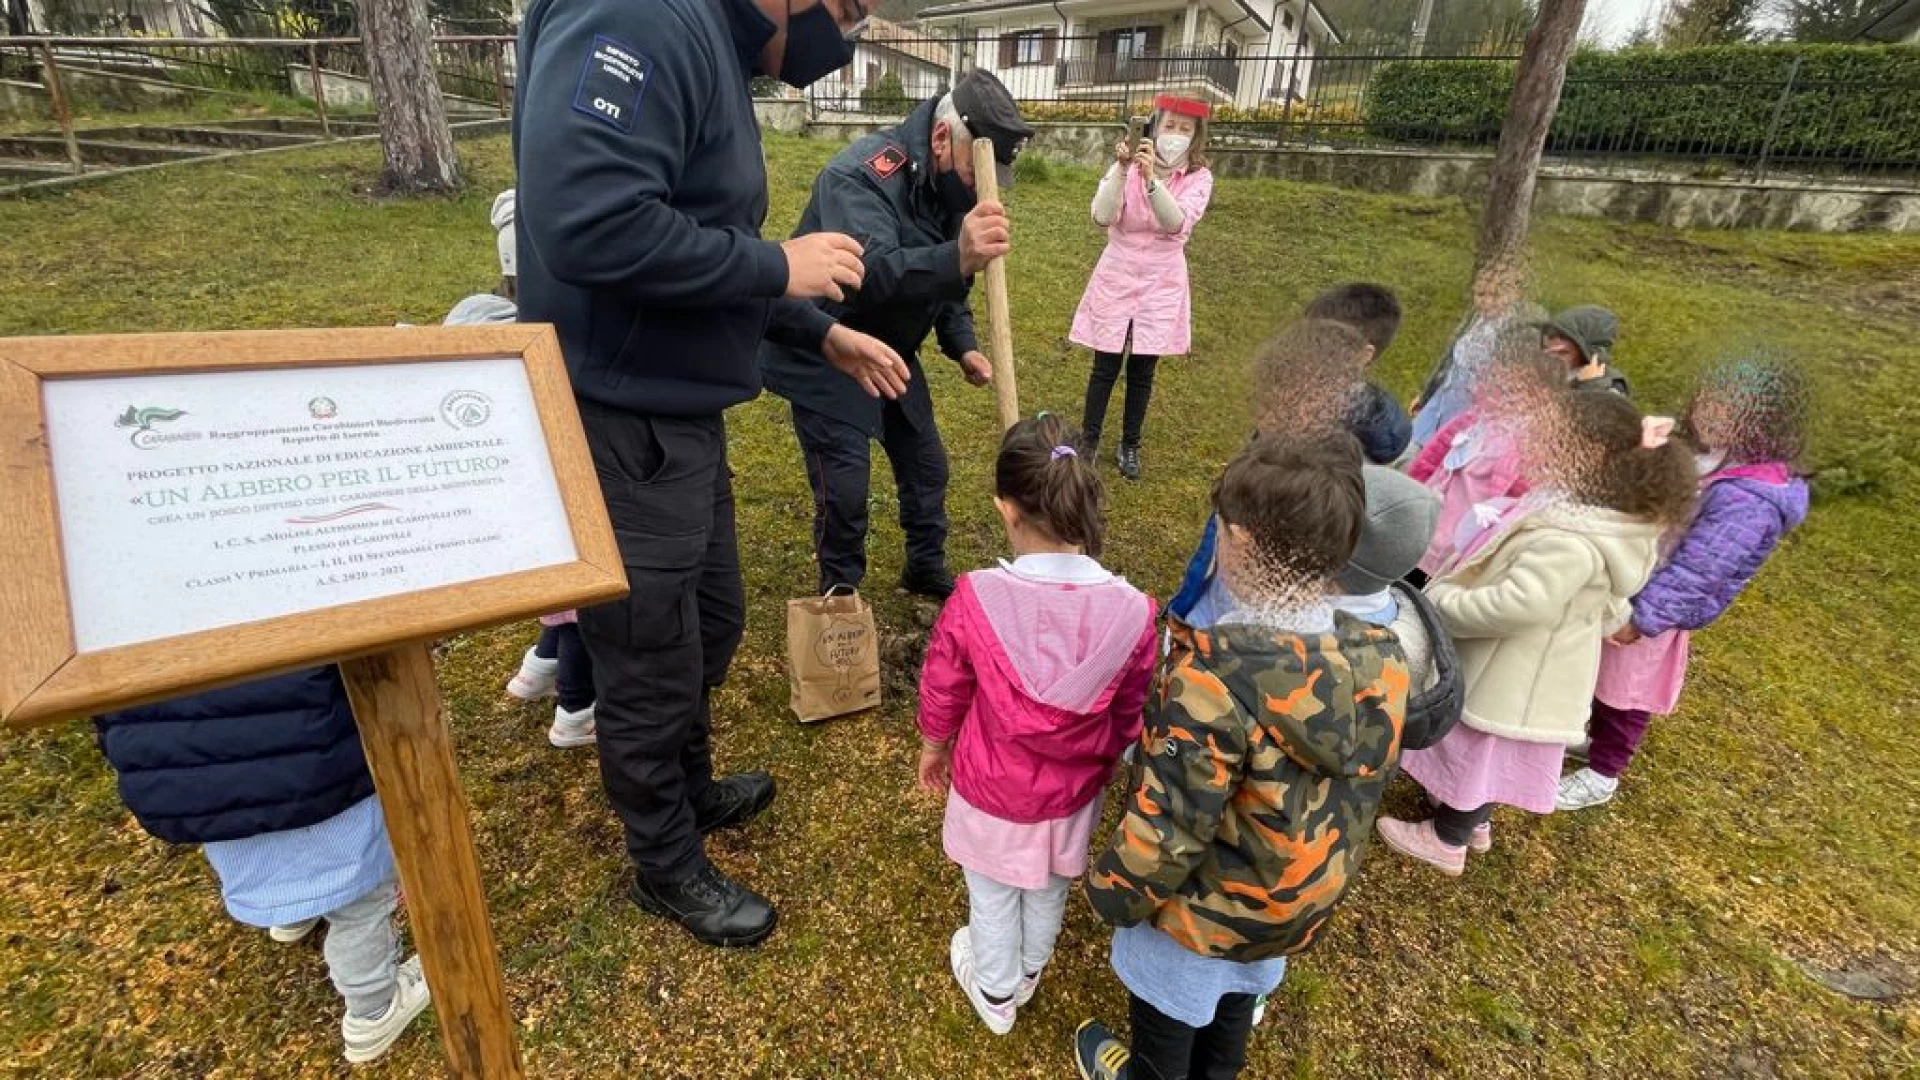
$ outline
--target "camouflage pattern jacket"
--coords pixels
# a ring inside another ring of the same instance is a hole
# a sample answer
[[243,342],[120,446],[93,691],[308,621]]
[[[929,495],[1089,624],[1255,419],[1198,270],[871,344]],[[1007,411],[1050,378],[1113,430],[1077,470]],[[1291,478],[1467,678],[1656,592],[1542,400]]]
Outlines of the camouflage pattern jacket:
[[1170,618],[1172,646],[1158,700],[1150,703],[1127,809],[1112,844],[1089,871],[1086,888],[1097,913],[1111,925],[1130,926],[1147,920],[1194,953],[1245,963],[1295,953],[1309,947],[1357,873],[1384,788],[1398,758],[1409,683],[1406,661],[1393,634],[1338,612],[1332,634],[1301,635],[1259,627],[1228,625],[1200,632]]

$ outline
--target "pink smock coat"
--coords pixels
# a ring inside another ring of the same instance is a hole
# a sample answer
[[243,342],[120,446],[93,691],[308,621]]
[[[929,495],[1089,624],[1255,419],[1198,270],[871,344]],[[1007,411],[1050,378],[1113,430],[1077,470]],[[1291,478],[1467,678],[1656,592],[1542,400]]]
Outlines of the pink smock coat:
[[1109,229],[1109,240],[1076,311],[1069,339],[1074,343],[1100,352],[1119,353],[1125,351],[1130,326],[1133,334],[1132,350],[1143,355],[1183,355],[1190,350],[1190,300],[1185,245],[1209,202],[1213,182],[1210,170],[1176,171],[1161,181],[1184,213],[1180,228],[1169,233],[1160,230],[1138,169],[1128,169],[1121,210]]

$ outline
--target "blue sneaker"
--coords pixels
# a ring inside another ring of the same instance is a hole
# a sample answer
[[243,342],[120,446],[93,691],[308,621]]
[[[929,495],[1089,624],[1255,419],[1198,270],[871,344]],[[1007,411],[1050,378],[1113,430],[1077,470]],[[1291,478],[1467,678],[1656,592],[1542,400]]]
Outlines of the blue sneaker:
[[1130,1051],[1108,1028],[1094,1021],[1085,1021],[1078,1029],[1075,1036],[1076,1063],[1081,1080],[1130,1080]]

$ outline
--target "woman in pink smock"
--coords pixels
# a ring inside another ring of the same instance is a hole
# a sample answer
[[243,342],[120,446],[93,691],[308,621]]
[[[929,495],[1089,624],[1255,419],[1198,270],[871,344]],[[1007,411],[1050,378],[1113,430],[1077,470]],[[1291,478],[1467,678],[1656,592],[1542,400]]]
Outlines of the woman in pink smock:
[[1081,423],[1089,459],[1097,455],[1110,397],[1125,361],[1127,384],[1118,465],[1125,478],[1137,481],[1141,471],[1139,445],[1159,358],[1187,353],[1190,346],[1190,300],[1185,245],[1209,203],[1213,182],[1205,157],[1208,104],[1171,95],[1160,95],[1149,123],[1152,141],[1123,139],[1116,145],[1116,160],[1102,179],[1092,204],[1093,221],[1109,230],[1109,242],[1079,303],[1069,340],[1095,352]]

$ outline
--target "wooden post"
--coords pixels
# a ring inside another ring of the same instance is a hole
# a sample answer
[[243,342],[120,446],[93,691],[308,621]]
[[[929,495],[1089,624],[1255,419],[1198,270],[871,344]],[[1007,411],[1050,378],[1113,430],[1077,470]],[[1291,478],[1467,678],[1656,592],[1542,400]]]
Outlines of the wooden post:
[[1517,69],[1513,93],[1492,167],[1475,268],[1476,280],[1492,275],[1520,275],[1540,159],[1560,97],[1567,66],[1585,11],[1585,0],[1542,0],[1536,22],[1529,32]]
[[308,45],[308,53],[310,76],[310,86],[315,98],[317,116],[322,129],[323,138],[332,138],[325,100],[326,89],[320,64],[317,43]]
[[497,41],[493,43],[492,55],[498,108],[503,117],[511,115],[511,99],[507,89],[505,58],[506,43]]
[[441,1032],[450,1075],[461,1080],[520,1080],[524,1075],[480,881],[479,866],[428,646],[417,642],[340,664],[369,764],[381,798],[410,917]]
[[[985,269],[990,325],[990,347],[998,414],[1003,431],[1013,426],[1020,418],[1006,275],[1005,261],[1003,257],[992,260]],[[975,188],[980,201],[998,201],[1000,197],[993,144],[987,136],[977,136],[973,142]]]
[[60,80],[53,51],[51,45],[43,42],[41,48],[43,67],[43,81],[47,87],[52,108],[63,135],[70,164],[73,172],[78,175],[85,170],[74,129],[71,111]]

